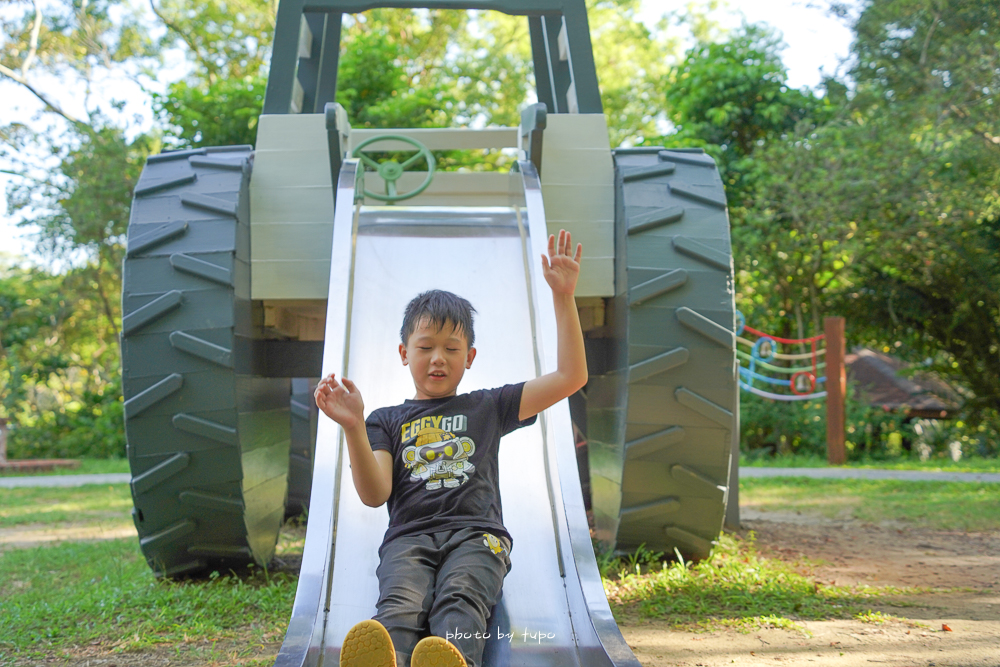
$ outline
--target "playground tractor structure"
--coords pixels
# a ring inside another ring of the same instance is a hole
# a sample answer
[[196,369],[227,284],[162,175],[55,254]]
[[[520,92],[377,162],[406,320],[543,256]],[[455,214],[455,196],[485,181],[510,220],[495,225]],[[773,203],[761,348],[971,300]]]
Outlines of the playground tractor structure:
[[[576,299],[586,340],[590,382],[569,401],[595,535],[605,548],[623,550],[640,546],[699,559],[707,555],[734,498],[738,404],[733,273],[726,199],[715,163],[699,149],[611,148],[598,88],[584,0],[280,0],[267,93],[255,146],[227,146],[162,153],[149,158],[134,192],[124,271],[122,344],[125,416],[135,520],[143,553],[156,575],[172,577],[271,561],[283,519],[307,508],[317,420],[309,385],[321,373],[336,189],[342,166],[357,159],[366,168],[357,204],[372,207],[400,201],[446,220],[449,212],[510,206],[511,173],[434,171],[432,150],[518,149],[515,171],[538,171],[549,233],[564,228],[585,247]],[[459,10],[494,10],[525,17],[529,23],[538,103],[524,106],[520,128],[353,130],[343,109],[334,103],[343,15],[381,7],[422,7]],[[415,151],[404,163],[377,163],[366,151]]]

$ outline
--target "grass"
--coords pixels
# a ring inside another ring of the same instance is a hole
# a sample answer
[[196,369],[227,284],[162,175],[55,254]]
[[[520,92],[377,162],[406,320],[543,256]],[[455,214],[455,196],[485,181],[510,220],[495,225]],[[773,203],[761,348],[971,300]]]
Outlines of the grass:
[[898,617],[890,614],[886,614],[880,611],[868,611],[862,613],[856,614],[854,618],[863,623],[876,625],[880,625],[888,623],[900,622],[903,620]]
[[[921,461],[915,458],[904,458],[888,461],[865,460],[850,462],[844,467],[851,468],[961,472],[1000,472],[1000,458],[965,457],[956,463],[949,458],[934,458],[927,461]],[[80,459],[80,466],[75,469],[61,469],[39,472],[0,472],[0,477],[122,473],[130,472],[127,459],[85,459]],[[822,457],[790,454],[792,455],[752,457],[741,455],[740,465],[744,467],[795,467],[812,468],[829,467],[828,461]]]
[[[950,472],[976,472],[981,473],[1000,472],[1000,458],[964,457],[957,462],[949,458],[933,458],[923,462],[916,458],[906,457],[892,460],[877,460],[869,459],[849,462],[841,468],[894,470],[910,470]],[[826,458],[816,456],[792,454],[776,456],[748,456],[742,453],[740,460],[740,467],[818,468],[831,467]]]
[[22,660],[72,652],[91,645],[105,650],[126,651],[202,646],[210,648],[220,643],[247,648],[281,641],[289,618],[297,577],[293,574],[252,569],[250,575],[214,575],[207,579],[176,582],[155,579],[140,553],[136,539],[89,542],[61,542],[53,546],[8,550],[0,553],[0,656]]
[[840,586],[820,584],[807,575],[811,566],[807,561],[790,564],[758,554],[752,533],[745,539],[726,534],[720,537],[709,558],[696,564],[686,563],[682,560],[649,567],[652,555],[645,555],[646,571],[634,569],[627,559],[620,559],[621,571],[603,580],[614,615],[619,621],[635,617],[664,619],[677,627],[689,629],[713,629],[722,626],[745,632],[767,627],[802,629],[797,621],[860,617],[875,619],[877,613],[870,610],[873,599],[917,591],[890,587]]
[[[251,567],[250,572],[177,582],[156,580],[142,556],[135,538],[80,542],[62,541],[49,546],[0,549],[0,664],[58,656],[79,658],[87,652],[139,651],[206,664],[256,665],[262,651],[271,655],[258,664],[269,665],[287,626],[297,578],[293,572],[270,572]],[[0,489],[0,529],[42,525],[46,527],[131,525],[130,512],[132,505],[128,484],[56,488]],[[292,522],[281,533],[277,550],[280,558],[302,553],[304,528]]]
[[[181,582],[155,580],[133,538],[78,542],[54,542],[50,546],[0,550],[0,663],[58,657],[78,659],[89,650],[106,656],[108,651],[141,651],[144,656],[161,656],[191,664],[270,665],[287,623],[296,586],[294,572],[260,570]],[[618,619],[662,618],[677,626],[707,629],[727,627],[742,631],[771,627],[801,630],[803,619],[855,618],[867,623],[883,623],[894,618],[871,609],[894,604],[893,597],[923,590],[824,585],[811,578],[809,562],[787,563],[758,554],[753,540],[723,534],[709,559],[695,564],[680,562],[662,564],[662,556],[642,549],[624,558],[601,557],[600,564],[613,611]],[[848,514],[864,521],[904,520],[915,527],[990,530],[1000,528],[1000,487],[994,484],[862,480],[742,479],[740,500],[759,509],[812,512],[828,516]],[[131,503],[127,484],[61,488],[0,489],[0,529],[39,524],[54,528],[65,524],[121,522],[128,525]],[[279,556],[301,553],[304,531],[294,524],[283,530],[278,547]]]
[[133,506],[128,484],[90,485],[78,487],[62,488],[31,487],[10,489],[0,489],[0,528],[9,528],[31,524],[92,523],[111,521],[117,523],[131,524],[130,513]]
[[1000,530],[1000,485],[993,483],[955,482],[923,482],[892,480],[844,480],[797,478],[741,478],[740,483],[740,506],[763,511],[792,511],[811,513],[829,518],[851,518],[871,523],[903,522],[915,527],[943,530],[984,531]]
[[0,472],[0,477],[15,477],[61,475],[94,474],[129,473],[129,465],[127,459],[94,459],[82,458],[79,467],[71,469],[67,468],[59,468],[43,471],[8,471]]

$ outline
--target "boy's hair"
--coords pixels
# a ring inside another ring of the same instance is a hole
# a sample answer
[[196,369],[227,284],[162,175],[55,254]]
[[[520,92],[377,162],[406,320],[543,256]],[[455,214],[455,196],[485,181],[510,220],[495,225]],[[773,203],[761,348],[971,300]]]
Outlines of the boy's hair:
[[431,290],[420,294],[409,302],[405,310],[400,334],[403,345],[407,344],[409,339],[423,318],[427,317],[430,326],[435,326],[438,332],[449,322],[453,324],[456,331],[465,334],[470,348],[474,346],[473,314],[477,312],[469,301],[450,292],[439,290]]

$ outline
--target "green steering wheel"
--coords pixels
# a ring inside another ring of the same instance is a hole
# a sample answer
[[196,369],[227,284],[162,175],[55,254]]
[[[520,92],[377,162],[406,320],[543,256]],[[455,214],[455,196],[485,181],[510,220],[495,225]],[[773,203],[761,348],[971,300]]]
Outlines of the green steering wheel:
[[[380,201],[395,202],[413,197],[424,191],[431,183],[436,166],[436,161],[431,151],[422,143],[414,139],[400,135],[386,134],[369,138],[355,147],[351,155],[357,157],[365,165],[373,169],[385,181],[386,194],[380,194],[364,189],[364,195]],[[412,145],[417,149],[417,153],[400,164],[394,160],[389,160],[380,164],[365,155],[361,150],[372,143],[389,140],[399,141]],[[419,187],[409,192],[398,195],[396,189],[396,182],[407,168],[417,162],[422,156],[426,162],[428,169],[426,177]]]

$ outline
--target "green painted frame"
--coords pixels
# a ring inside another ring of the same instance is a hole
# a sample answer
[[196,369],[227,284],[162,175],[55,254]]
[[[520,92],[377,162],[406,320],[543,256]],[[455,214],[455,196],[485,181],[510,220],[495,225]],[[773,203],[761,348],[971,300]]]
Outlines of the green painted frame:
[[[492,10],[528,17],[539,102],[545,103],[550,113],[601,113],[602,109],[584,0],[281,0],[278,9],[275,34],[264,106],[264,114],[322,113],[326,104],[335,101],[342,21],[343,14],[361,12],[376,8],[414,8],[472,10]],[[300,109],[292,109],[295,80],[299,82],[303,92]],[[566,36],[566,60],[561,59],[559,36],[564,28]]]

